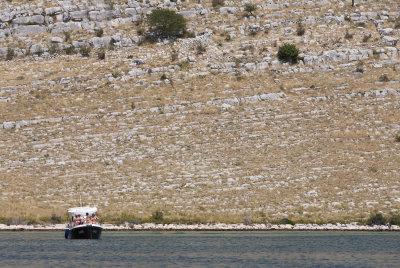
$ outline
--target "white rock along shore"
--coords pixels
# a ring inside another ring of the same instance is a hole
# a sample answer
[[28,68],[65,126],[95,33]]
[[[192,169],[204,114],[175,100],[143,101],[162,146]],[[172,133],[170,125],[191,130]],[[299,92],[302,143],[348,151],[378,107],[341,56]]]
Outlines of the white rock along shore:
[[[210,224],[195,224],[191,225],[185,224],[156,224],[152,223],[134,224],[127,224],[122,225],[104,224],[102,225],[105,231],[400,231],[400,226],[394,225],[390,226],[386,225],[376,225],[372,226],[364,225],[358,225],[357,223],[345,224],[338,223],[336,224],[324,224],[320,225],[314,224],[297,224],[293,225],[287,224],[253,224],[249,225],[241,224],[226,224],[222,223]],[[55,231],[64,230],[67,225],[65,224],[41,225],[10,225],[0,224],[0,231]]]

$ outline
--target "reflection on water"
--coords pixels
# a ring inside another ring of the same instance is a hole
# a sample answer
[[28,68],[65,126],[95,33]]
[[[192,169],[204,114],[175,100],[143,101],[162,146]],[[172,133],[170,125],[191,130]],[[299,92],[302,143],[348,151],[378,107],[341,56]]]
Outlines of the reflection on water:
[[117,233],[104,233],[101,240],[65,240],[62,233],[29,232],[0,233],[0,267],[70,267],[78,265],[109,267],[154,267],[165,266],[170,267],[183,266],[187,267],[212,266],[241,267],[245,266],[256,267],[264,266],[275,267],[398,267],[400,247],[400,233],[388,232],[277,232],[181,232],[151,233],[147,232]]

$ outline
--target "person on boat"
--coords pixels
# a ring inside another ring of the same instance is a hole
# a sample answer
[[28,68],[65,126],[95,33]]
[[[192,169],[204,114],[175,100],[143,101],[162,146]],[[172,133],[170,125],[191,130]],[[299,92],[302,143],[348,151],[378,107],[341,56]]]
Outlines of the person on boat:
[[96,213],[93,213],[91,219],[92,219],[92,223],[95,224],[97,223],[98,219],[98,217],[94,214]]
[[76,221],[76,225],[78,225],[82,224],[82,219],[80,214],[78,214],[77,217]]
[[90,224],[90,220],[89,213],[86,213],[85,219],[84,220],[85,224]]

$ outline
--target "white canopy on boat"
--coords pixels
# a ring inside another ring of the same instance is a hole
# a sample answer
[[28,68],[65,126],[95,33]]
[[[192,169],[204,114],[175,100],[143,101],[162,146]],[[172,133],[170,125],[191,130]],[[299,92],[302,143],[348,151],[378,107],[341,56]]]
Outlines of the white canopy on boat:
[[86,213],[89,213],[89,215],[93,215],[92,214],[97,212],[97,208],[95,207],[77,207],[68,209],[69,214],[70,213],[72,213],[73,216],[78,215],[86,215]]

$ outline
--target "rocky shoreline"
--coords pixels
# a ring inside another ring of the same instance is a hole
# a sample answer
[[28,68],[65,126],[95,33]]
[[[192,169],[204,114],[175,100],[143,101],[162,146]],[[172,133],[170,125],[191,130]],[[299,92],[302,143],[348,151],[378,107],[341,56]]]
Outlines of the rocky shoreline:
[[[357,223],[345,224],[338,223],[336,224],[297,224],[293,225],[287,224],[253,224],[249,225],[241,224],[226,224],[222,223],[212,224],[195,224],[191,225],[185,224],[164,224],[144,223],[142,224],[128,224],[122,225],[104,224],[103,227],[105,231],[161,231],[165,232],[168,231],[400,231],[400,226],[394,225],[376,225],[372,226],[364,225],[358,225]],[[61,231],[65,229],[66,224],[40,225],[10,225],[0,224],[0,232],[19,231]]]

